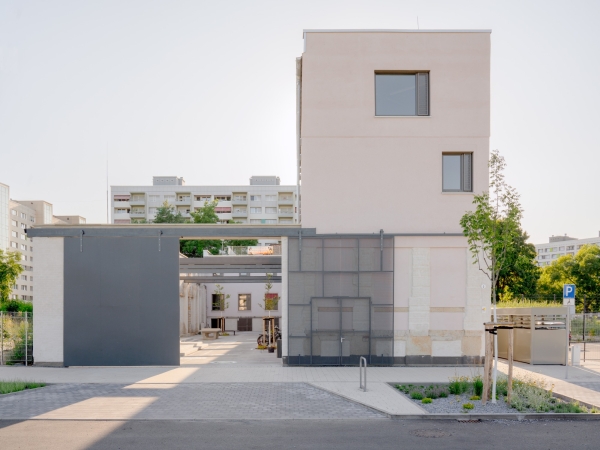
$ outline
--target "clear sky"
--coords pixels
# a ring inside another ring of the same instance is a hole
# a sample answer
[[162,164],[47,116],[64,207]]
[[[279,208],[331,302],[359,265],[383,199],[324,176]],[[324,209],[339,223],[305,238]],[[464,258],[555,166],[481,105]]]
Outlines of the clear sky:
[[314,28],[417,28],[417,17],[421,29],[492,29],[492,149],[499,149],[508,161],[507,179],[521,194],[525,210],[524,227],[535,243],[546,242],[549,235],[567,234],[580,238],[597,236],[600,229],[600,202],[598,197],[600,106],[600,1],[423,1],[325,1],[185,1],[177,0],[28,1],[0,0],[0,181],[10,185],[12,199],[44,199],[54,204],[55,214],[80,214],[95,224],[106,221],[106,157],[108,152],[110,185],[150,184],[153,175],[182,175],[188,184],[247,184],[250,175],[278,174],[284,184],[295,184],[295,58],[303,52],[302,30]]

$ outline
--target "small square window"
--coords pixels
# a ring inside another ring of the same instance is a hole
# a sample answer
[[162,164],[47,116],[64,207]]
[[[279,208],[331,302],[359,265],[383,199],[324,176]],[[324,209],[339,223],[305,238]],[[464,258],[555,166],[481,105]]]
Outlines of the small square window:
[[472,153],[453,153],[451,154],[443,154],[443,174],[442,187],[444,192],[472,192]]
[[222,311],[224,310],[226,305],[225,300],[225,295],[223,294],[212,294],[212,311]]
[[241,311],[247,311],[251,310],[251,294],[239,294],[238,297],[238,310]]

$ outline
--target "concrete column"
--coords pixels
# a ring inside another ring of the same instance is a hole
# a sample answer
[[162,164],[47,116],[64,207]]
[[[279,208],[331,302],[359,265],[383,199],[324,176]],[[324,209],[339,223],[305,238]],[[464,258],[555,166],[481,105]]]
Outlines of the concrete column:
[[409,330],[410,336],[407,343],[406,355],[431,355],[431,339],[429,335],[430,321],[430,248],[412,248],[412,278],[411,295],[409,298]]
[[64,322],[64,238],[59,237],[47,238],[38,236],[35,240],[36,268],[35,267],[36,296],[33,318],[34,336],[33,354],[36,365],[52,365],[63,366],[64,342],[63,330]]
[[465,356],[483,356],[484,348],[483,323],[490,319],[491,309],[490,310],[491,303],[490,299],[491,295],[491,284],[485,275],[479,269],[471,253],[467,247],[467,258],[466,305],[464,319],[464,330],[465,334],[462,341],[462,354]]

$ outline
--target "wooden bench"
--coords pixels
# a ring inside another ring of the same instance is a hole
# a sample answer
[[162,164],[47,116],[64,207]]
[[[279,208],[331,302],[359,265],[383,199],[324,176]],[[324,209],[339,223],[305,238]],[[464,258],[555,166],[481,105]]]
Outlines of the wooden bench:
[[202,338],[208,340],[214,340],[218,339],[219,333],[223,331],[219,328],[202,328],[201,331]]

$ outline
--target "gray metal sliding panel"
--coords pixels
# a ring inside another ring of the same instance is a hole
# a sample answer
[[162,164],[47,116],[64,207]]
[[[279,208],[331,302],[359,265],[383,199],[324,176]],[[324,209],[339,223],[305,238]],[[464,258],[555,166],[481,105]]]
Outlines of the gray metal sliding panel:
[[417,73],[417,115],[421,116],[425,116],[429,115],[429,73]]
[[66,366],[121,366],[144,365],[179,365],[179,238],[172,237],[152,238],[136,237],[85,237],[81,238],[64,238],[64,362]]

